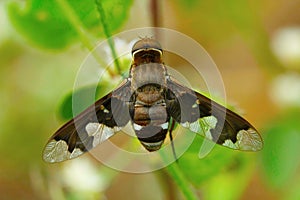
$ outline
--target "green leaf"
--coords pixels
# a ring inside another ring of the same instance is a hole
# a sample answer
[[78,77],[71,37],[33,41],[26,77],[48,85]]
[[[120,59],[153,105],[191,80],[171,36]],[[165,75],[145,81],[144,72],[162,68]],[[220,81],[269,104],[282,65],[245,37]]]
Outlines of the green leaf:
[[[217,175],[222,171],[230,167],[235,164],[237,157],[236,151],[217,145],[213,148],[212,152],[202,159],[200,160],[198,156],[203,139],[201,136],[197,136],[194,140],[192,144],[179,160],[178,164],[187,178],[195,185],[199,186],[206,181],[211,178]],[[188,134],[194,134],[189,132]]]
[[[255,164],[254,160],[250,159],[246,156],[240,156],[236,163],[237,165],[230,169],[217,175],[217,176],[206,182],[203,188],[203,191],[205,199],[210,200],[220,199],[225,200],[236,200],[240,199],[252,176],[253,168],[254,168],[253,164]],[[242,152],[238,152],[244,155]]]
[[265,131],[264,136],[265,145],[262,154],[262,167],[265,175],[269,184],[275,188],[279,188],[285,186],[285,185],[289,187],[292,183],[291,181],[296,175],[299,168],[300,162],[299,158],[300,146],[300,126],[299,119],[300,113],[293,111],[287,113],[283,116],[276,120],[272,121],[270,127]]
[[67,120],[71,119],[78,114],[94,103],[100,96],[104,96],[108,91],[108,87],[104,85],[90,85],[92,86],[87,86],[71,92],[64,97],[61,104],[59,108],[58,114],[62,119]]
[[[179,160],[178,164],[180,167],[181,171],[190,182],[201,190],[205,199],[219,199],[230,200],[239,199],[246,187],[252,175],[255,163],[253,157],[257,154],[248,152],[236,151],[219,145],[215,145],[212,151],[205,157],[199,160],[198,156],[203,138],[199,136],[195,138],[192,144],[189,148]],[[192,134],[191,132],[186,134]]]
[[[31,0],[32,1],[27,1],[25,7],[22,6],[18,3],[14,2],[9,4],[8,7],[9,16],[14,26],[20,34],[21,33],[31,43],[43,48],[54,49],[59,49],[64,48],[73,43],[78,41],[79,37],[78,33],[75,31],[79,28],[74,28],[66,16],[65,10],[55,1]],[[100,23],[99,15],[96,8],[94,0],[77,1],[73,0],[68,0],[69,5],[73,10],[75,17],[80,20],[80,24],[84,25],[79,29],[86,29],[91,34],[97,37],[104,36],[101,21]],[[109,22],[109,27],[112,32],[120,28],[122,24],[126,21],[132,0],[120,1],[122,0],[102,0],[103,8],[105,12],[107,21]]]
[[176,0],[178,3],[179,4],[184,7],[184,8],[188,10],[189,9],[197,8],[201,2],[202,1],[196,0]]

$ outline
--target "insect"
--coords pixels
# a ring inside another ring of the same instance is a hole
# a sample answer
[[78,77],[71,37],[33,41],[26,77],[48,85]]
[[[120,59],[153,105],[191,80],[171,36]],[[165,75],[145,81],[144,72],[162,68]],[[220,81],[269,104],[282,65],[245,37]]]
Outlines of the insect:
[[[130,69],[129,77],[122,82],[115,90],[100,99],[73,119],[69,121],[59,129],[56,132],[47,143],[43,153],[43,158],[47,163],[59,162],[77,157],[95,147],[109,138],[122,129],[127,123],[131,123],[137,137],[141,144],[149,151],[155,151],[160,149],[168,133],[172,144],[173,144],[172,132],[176,123],[195,132],[216,143],[233,149],[249,151],[257,151],[262,149],[263,143],[261,138],[256,129],[247,121],[237,114],[197,92],[181,84],[168,74],[162,58],[163,54],[163,50],[160,44],[155,39],[149,38],[142,38],[133,45],[132,52],[133,59]],[[207,128],[205,130],[201,124],[205,124]]]

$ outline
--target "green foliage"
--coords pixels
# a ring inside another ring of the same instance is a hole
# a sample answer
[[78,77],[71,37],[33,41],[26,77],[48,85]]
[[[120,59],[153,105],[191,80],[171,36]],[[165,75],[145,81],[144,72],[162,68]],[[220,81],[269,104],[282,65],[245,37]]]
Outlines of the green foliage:
[[[282,72],[282,64],[278,62],[278,60],[271,51],[269,43],[270,41],[269,35],[265,30],[263,21],[259,12],[260,10],[264,10],[264,1],[246,1],[234,0],[222,1],[216,0],[206,1],[186,0],[188,1],[180,0],[176,0],[180,5],[180,9],[184,11],[186,16],[187,14],[195,27],[193,31],[197,31],[193,34],[200,34],[202,38],[205,37],[215,41],[213,42],[222,44],[231,40],[230,36],[237,34],[242,37],[255,58],[262,68],[272,73],[277,72]],[[208,27],[205,29],[202,27]]]
[[188,9],[192,9],[196,7],[200,2],[201,4],[201,1],[197,0],[178,0],[176,1],[185,8]]
[[[211,153],[203,159],[199,159],[198,156],[203,139],[201,136],[197,136],[194,140],[192,144],[189,148],[179,160],[179,165],[183,170],[187,178],[195,185],[199,186],[208,179],[216,175],[226,168],[233,160],[233,152],[227,149],[227,148],[215,146]],[[186,133],[189,134],[194,134],[192,133]]]
[[[111,77],[104,77],[97,86],[96,84],[85,86],[81,88],[77,88],[65,95],[62,99],[60,105],[58,109],[58,116],[64,120],[68,120],[72,118],[84,110],[89,106],[99,99],[113,90],[120,83],[117,81],[115,82],[111,80]],[[127,77],[130,64],[130,60],[125,58],[119,60],[121,64],[121,68],[120,71],[121,75]],[[110,69],[115,74],[115,78],[120,75],[117,75],[117,69],[111,66]],[[105,72],[108,74],[108,71]]]
[[[16,29],[20,33],[28,40],[37,46],[49,49],[62,49],[79,40],[79,35],[76,29],[67,17],[67,16],[71,15],[56,1],[31,0],[26,2],[26,5],[24,9],[19,3],[10,3],[8,9],[10,18]],[[72,9],[72,15],[79,19],[83,27],[79,27],[88,30],[89,35],[90,34],[97,37],[104,37],[102,26],[94,0],[77,1],[73,0],[69,0],[67,1]],[[122,0],[101,0],[104,10],[106,18],[109,22],[109,29],[113,32],[120,28],[122,24],[126,21],[129,9],[132,3],[132,0],[120,1]]]
[[[300,148],[300,133],[299,112],[289,111],[276,120],[272,121],[263,133],[265,145],[261,155],[261,162],[255,163],[255,156],[260,154],[235,151],[216,145],[210,154],[202,159],[198,158],[200,147],[203,140],[199,135],[194,139],[193,143],[178,161],[167,167],[170,175],[177,185],[178,190],[185,191],[185,198],[191,197],[195,199],[199,196],[209,199],[239,199],[247,186],[258,164],[261,171],[260,180],[265,181],[272,187],[282,193],[285,199],[299,199],[300,195],[299,172],[300,161],[298,155]],[[69,88],[64,77],[71,77],[69,69],[63,67],[70,63],[66,63],[59,65],[55,61],[55,68],[44,64],[57,58],[38,58],[34,55],[28,55],[27,49],[20,48],[13,40],[2,43],[0,47],[2,65],[11,67],[2,68],[1,72],[9,72],[13,74],[0,76],[8,86],[0,85],[4,95],[1,100],[9,106],[3,106],[2,122],[1,147],[4,158],[2,162],[3,169],[10,169],[9,173],[5,173],[8,181],[12,176],[20,183],[19,174],[26,174],[32,163],[41,163],[40,152],[46,139],[58,125],[49,119],[53,116],[54,110],[51,106],[55,105],[56,97],[61,95],[59,88]],[[91,52],[95,40],[102,37],[109,37],[120,28],[126,22],[132,0],[87,0],[83,1],[67,0],[44,1],[40,0],[29,0],[8,3],[8,13],[11,21],[18,32],[32,44],[41,48],[61,51],[80,40]],[[193,33],[211,41],[215,44],[221,41],[232,42],[226,38],[235,34],[229,31],[237,32],[249,46],[252,54],[261,67],[269,67],[269,73],[280,67],[270,51],[269,46],[269,35],[265,33],[264,20],[260,19],[257,8],[262,5],[258,2],[231,0],[223,3],[216,1],[177,0],[180,4],[180,9],[184,9],[191,23],[195,19],[194,24],[186,24],[186,19],[183,26],[192,28]],[[69,119],[83,110],[115,87],[112,79],[119,75],[123,75],[128,72],[129,60],[120,61],[120,66],[113,69],[110,75],[111,80],[106,80],[99,85],[92,85],[77,89],[64,96],[58,111],[61,118]],[[70,193],[69,199],[83,199],[82,194]],[[74,55],[65,55],[65,61],[79,62],[73,60]],[[109,43],[112,54],[118,51],[114,51],[114,43]],[[102,55],[93,55],[99,63]],[[60,67],[65,72],[61,74],[56,74]],[[56,186],[49,182],[49,191]],[[13,168],[17,168],[17,174],[12,173]],[[24,76],[24,71],[28,72],[29,76]],[[194,185],[197,191],[189,185]],[[103,26],[104,21],[108,27]],[[27,177],[24,182],[28,183]]]
[[[202,192],[206,199],[227,199],[229,200],[238,199],[246,187],[252,174],[254,169],[255,169],[253,159],[256,154],[237,151],[218,145],[215,145],[211,153],[202,159],[198,157],[203,138],[197,135],[192,144],[179,160],[178,163],[174,163],[171,165],[178,165],[180,173],[185,177],[187,182],[193,184],[195,187],[203,189]],[[173,173],[170,173],[176,181],[177,175]],[[172,172],[171,170],[177,167],[167,167]],[[188,134],[193,134],[190,131]]]
[[103,96],[107,90],[107,87],[100,85],[90,85],[92,86],[87,86],[71,92],[64,97],[61,104],[59,108],[59,113],[58,113],[60,117],[66,120],[68,120],[72,118],[81,112],[96,101],[98,96]]
[[269,184],[276,188],[281,188],[285,186],[289,187],[293,184],[292,180],[297,176],[297,168],[299,171],[300,162],[299,158],[300,146],[300,134],[299,111],[292,111],[287,113],[279,118],[273,121],[269,128],[265,132],[265,139],[264,137],[265,144],[264,149],[262,153],[262,168]]

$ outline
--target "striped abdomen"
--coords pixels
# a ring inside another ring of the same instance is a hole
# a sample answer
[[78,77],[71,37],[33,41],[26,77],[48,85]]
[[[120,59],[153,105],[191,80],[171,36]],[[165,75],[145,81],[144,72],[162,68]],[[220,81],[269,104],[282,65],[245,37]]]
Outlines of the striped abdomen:
[[131,72],[132,78],[135,82],[132,83],[134,91],[134,111],[132,114],[133,127],[138,138],[142,144],[147,150],[152,151],[158,150],[161,146],[165,138],[168,131],[169,122],[169,118],[166,107],[165,98],[166,89],[165,84],[165,69],[162,64],[154,63],[149,63],[140,65],[133,68]]

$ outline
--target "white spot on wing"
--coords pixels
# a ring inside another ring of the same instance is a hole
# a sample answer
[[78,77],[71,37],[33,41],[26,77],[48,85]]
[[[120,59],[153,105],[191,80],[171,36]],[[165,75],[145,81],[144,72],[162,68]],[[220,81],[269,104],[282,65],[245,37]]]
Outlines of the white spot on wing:
[[114,134],[114,131],[112,129],[105,126],[103,126],[98,133],[94,135],[93,146],[94,147],[100,143],[106,140]]
[[189,128],[189,124],[191,123],[187,122],[183,122],[185,123],[181,123],[181,127],[182,126],[186,128]]
[[[56,162],[60,162],[77,157],[83,154],[84,152],[79,148],[74,148],[74,150],[70,153],[68,150],[68,143],[63,140],[56,141],[54,138],[53,140],[49,141],[44,150],[43,155],[43,159],[47,162],[53,163]],[[121,127],[117,127],[111,128],[99,123],[88,123],[85,128],[87,132],[90,137],[94,137],[93,143],[93,147],[106,140],[113,135],[113,134],[121,129]]]
[[192,131],[197,133],[198,131],[199,133],[200,127],[198,120],[192,123],[190,123],[189,129]]
[[227,141],[226,139],[222,145],[233,149],[238,149],[238,146],[229,139],[227,139]]
[[204,117],[201,119],[205,122],[205,126],[206,125],[211,129],[215,129],[216,125],[218,121],[216,117],[212,116],[206,116],[208,117]]
[[231,148],[236,149],[248,151],[256,151],[261,150],[263,145],[262,140],[260,136],[254,129],[251,128],[247,130],[240,130],[237,134],[237,139],[236,143],[234,143],[230,140],[229,139],[224,142],[223,145]]
[[94,135],[93,146],[94,147],[101,143],[102,142],[106,140],[114,134],[114,130],[113,129],[108,127],[104,125],[101,125],[101,127],[98,132]]
[[105,113],[109,113],[109,109],[108,111],[106,108],[102,111]]
[[81,151],[81,149],[77,148],[76,147],[70,155],[70,159],[76,158],[77,157],[83,154],[84,152]]
[[114,132],[117,132],[121,130],[123,128],[121,127],[115,127],[113,128]]
[[201,124],[201,131],[202,135],[203,135],[208,139],[213,140],[213,139],[212,135],[210,131],[211,129],[215,129],[216,127],[216,125],[218,121],[216,117],[212,116],[206,116],[208,117],[204,117],[199,120],[200,126]]
[[70,153],[68,150],[68,146],[66,142],[62,140],[57,141],[55,140],[51,140],[46,146],[43,153],[43,159],[47,162],[53,163],[54,162],[60,162],[65,160],[70,159]]
[[134,130],[137,130],[138,131],[142,129],[144,127],[135,123],[133,123]]
[[89,136],[93,136],[98,132],[100,128],[100,124],[98,123],[88,123],[85,128]]
[[162,124],[161,125],[162,129],[166,130],[167,128],[168,130],[169,125],[169,124],[170,123],[166,122]]
[[190,123],[189,122],[181,123],[182,126],[186,128],[188,128],[192,131],[206,137],[208,139],[212,140],[212,136],[210,132],[210,129],[214,129],[216,126],[217,122],[217,118],[213,116],[209,116],[201,118],[200,119],[194,122]]
[[105,124],[94,123],[90,123],[86,125],[86,130],[89,136],[93,136],[93,147],[97,146],[97,145],[106,140],[113,135],[113,134],[121,129],[120,127],[116,127],[112,128],[109,127],[104,125]]
[[240,130],[237,135],[237,142],[235,143],[239,143],[237,145],[239,146],[241,150],[247,150],[256,151],[262,149],[263,144],[260,136],[254,129],[251,128],[247,130]]

